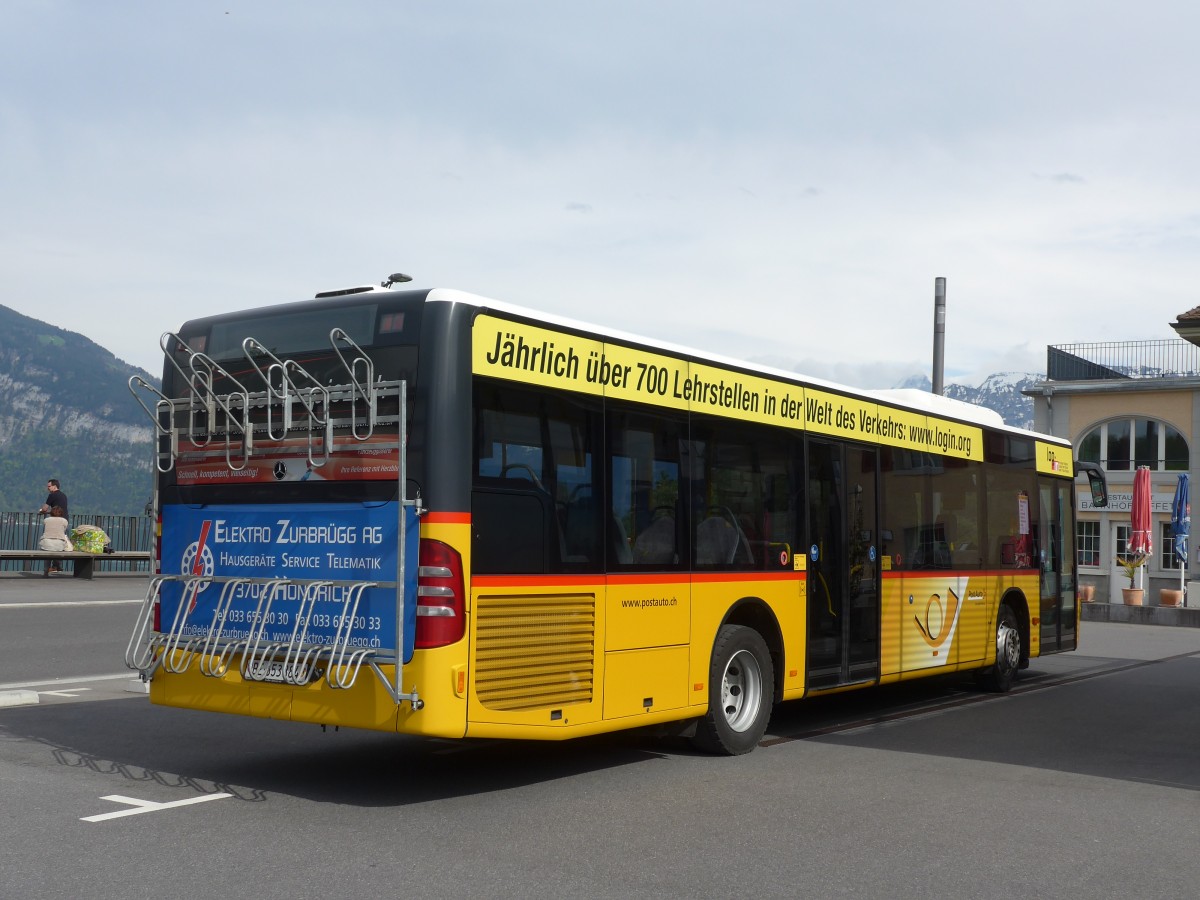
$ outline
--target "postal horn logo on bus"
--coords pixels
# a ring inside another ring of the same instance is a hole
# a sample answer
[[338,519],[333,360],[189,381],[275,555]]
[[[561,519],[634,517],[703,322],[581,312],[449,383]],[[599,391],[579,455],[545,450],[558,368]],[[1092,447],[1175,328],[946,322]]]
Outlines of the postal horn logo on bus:
[[[215,562],[213,553],[207,543],[213,521],[204,519],[198,539],[187,546],[182,555],[180,571],[182,575],[212,577],[215,571]],[[209,587],[207,583],[202,583],[197,586],[196,595]]]
[[960,610],[960,598],[952,588],[947,588],[945,606],[942,597],[937,593],[931,593],[922,617],[919,613],[913,616],[918,629],[935,656],[944,650],[954,632]]

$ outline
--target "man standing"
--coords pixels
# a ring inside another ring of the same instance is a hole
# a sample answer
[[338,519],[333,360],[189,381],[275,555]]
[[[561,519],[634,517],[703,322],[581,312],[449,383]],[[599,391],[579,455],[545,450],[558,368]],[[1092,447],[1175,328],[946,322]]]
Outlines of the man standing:
[[39,512],[43,515],[48,515],[54,507],[60,507],[64,518],[68,517],[68,500],[67,495],[60,489],[60,483],[58,479],[50,478],[47,483],[48,495]]

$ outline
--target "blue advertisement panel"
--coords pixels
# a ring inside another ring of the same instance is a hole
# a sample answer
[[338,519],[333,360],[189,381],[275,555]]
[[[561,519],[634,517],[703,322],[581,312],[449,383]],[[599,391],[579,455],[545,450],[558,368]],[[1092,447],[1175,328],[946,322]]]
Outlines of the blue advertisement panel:
[[[380,504],[336,503],[184,506],[167,504],[162,511],[162,574],[200,575],[216,577],[290,579],[276,590],[267,615],[262,617],[264,583],[236,584],[226,595],[229,605],[219,637],[223,640],[245,640],[265,617],[261,641],[289,643],[306,628],[305,644],[331,644],[350,615],[349,649],[371,648],[389,656],[396,650],[396,587],[357,588],[364,582],[398,582],[400,515],[407,521],[403,660],[412,660],[415,627],[418,524],[414,508],[391,502]],[[203,583],[195,593],[183,635],[188,638],[209,634],[225,585],[220,582]],[[162,629],[169,630],[185,594],[181,582],[167,582],[160,590]],[[331,581],[310,587],[299,582]]]

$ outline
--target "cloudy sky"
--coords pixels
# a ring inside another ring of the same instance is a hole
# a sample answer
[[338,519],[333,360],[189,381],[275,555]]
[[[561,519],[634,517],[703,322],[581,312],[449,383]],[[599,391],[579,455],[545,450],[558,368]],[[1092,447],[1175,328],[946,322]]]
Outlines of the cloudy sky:
[[876,388],[930,369],[934,277],[947,277],[946,380],[976,383],[993,370],[1044,370],[1046,344],[1173,337],[1168,322],[1200,302],[1200,123],[1198,112],[1200,5],[1193,2],[1009,2],[670,0],[453,2],[261,0],[5,0],[0,11],[0,304],[91,338],[132,364],[159,371],[158,336],[192,316],[263,305],[407,271],[417,286],[453,287],[662,339]]

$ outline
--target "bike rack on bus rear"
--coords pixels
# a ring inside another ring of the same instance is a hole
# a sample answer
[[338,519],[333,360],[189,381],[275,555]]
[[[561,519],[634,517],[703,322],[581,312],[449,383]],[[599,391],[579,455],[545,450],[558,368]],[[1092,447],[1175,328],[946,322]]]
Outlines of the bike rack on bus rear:
[[[228,577],[190,573],[152,577],[125,654],[125,664],[150,681],[158,670],[182,675],[198,660],[197,669],[204,677],[225,678],[238,655],[241,679],[303,685],[322,678],[331,689],[351,689],[364,663],[372,669],[396,704],[408,701],[415,710],[424,707],[417,690],[403,690],[404,623],[407,517],[401,514],[396,581],[299,580],[280,577]],[[342,328],[333,328],[328,339],[349,381],[323,386],[295,360],[279,358],[252,336],[243,340],[242,351],[265,388],[251,391],[217,362],[169,331],[160,338],[161,348],[187,394],[173,399],[138,376],[129,379],[129,389],[155,426],[155,468],[160,473],[169,472],[179,460],[223,463],[231,472],[241,471],[257,453],[269,460],[272,449],[254,441],[256,432],[277,445],[293,434],[307,437],[309,466],[324,466],[340,440],[358,444],[373,438],[377,425],[397,425],[397,443],[372,444],[376,450],[397,450],[400,505],[422,511],[419,498],[407,499],[407,382],[376,381],[373,362]],[[395,655],[351,645],[351,627],[364,593],[371,588],[393,589],[396,597]],[[273,607],[285,586],[299,588],[301,596],[292,635],[286,640],[267,640],[266,629]],[[309,623],[318,598],[338,590],[342,596],[333,639],[325,644],[309,640]],[[258,598],[246,636],[226,637],[233,599],[247,593]],[[182,597],[165,631],[154,631],[154,613],[165,583],[180,583]],[[221,594],[208,625],[191,621],[198,593],[209,585],[220,585]],[[396,397],[397,416],[379,416],[379,399]],[[219,378],[235,389],[222,395],[213,389]],[[264,425],[255,426],[251,411],[263,409]],[[339,404],[348,411],[342,420],[334,416]],[[394,666],[394,676],[389,679],[382,666]],[[152,408],[139,392],[154,395]],[[185,356],[186,368],[174,357]],[[355,353],[348,360],[343,348]]]

